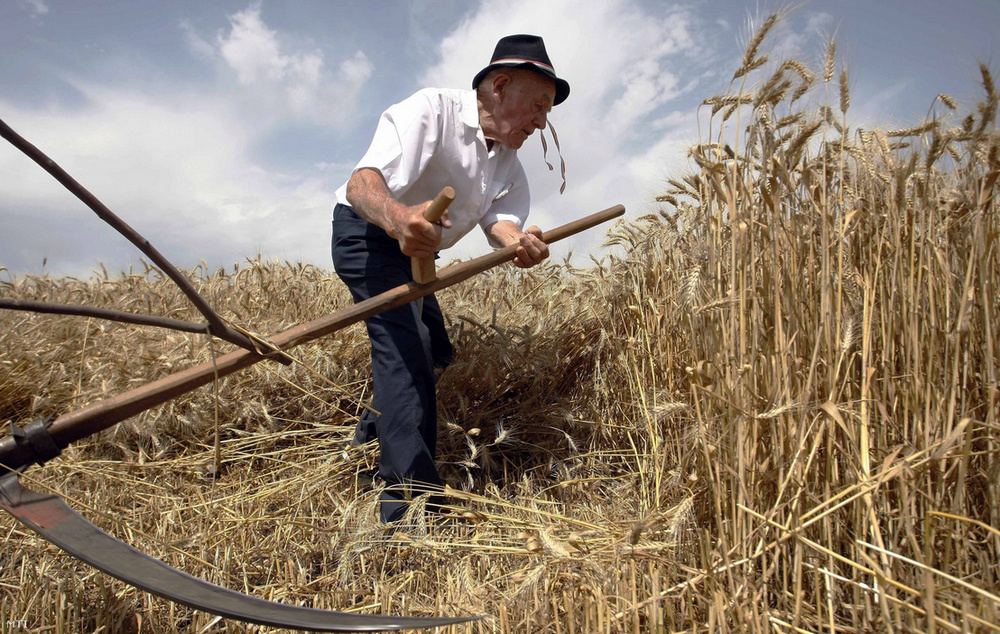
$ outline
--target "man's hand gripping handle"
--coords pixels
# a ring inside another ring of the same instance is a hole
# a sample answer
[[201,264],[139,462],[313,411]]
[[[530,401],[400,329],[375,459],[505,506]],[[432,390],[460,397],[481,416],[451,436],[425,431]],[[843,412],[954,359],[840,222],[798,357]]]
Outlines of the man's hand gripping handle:
[[[423,213],[424,220],[436,224],[455,198],[455,192],[451,186],[445,186]],[[412,272],[414,281],[420,284],[425,284],[436,280],[436,269],[433,256],[425,258],[412,257]]]

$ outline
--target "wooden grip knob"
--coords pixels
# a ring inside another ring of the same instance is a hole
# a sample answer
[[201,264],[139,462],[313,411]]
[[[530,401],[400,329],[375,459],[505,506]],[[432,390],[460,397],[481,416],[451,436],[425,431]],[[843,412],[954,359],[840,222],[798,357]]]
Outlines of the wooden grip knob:
[[[435,198],[423,214],[425,220],[432,223],[438,222],[445,211],[453,201],[456,193],[452,187],[446,186]],[[412,273],[415,282],[422,284],[433,282],[436,278],[436,269],[433,256],[426,258],[412,258]]]

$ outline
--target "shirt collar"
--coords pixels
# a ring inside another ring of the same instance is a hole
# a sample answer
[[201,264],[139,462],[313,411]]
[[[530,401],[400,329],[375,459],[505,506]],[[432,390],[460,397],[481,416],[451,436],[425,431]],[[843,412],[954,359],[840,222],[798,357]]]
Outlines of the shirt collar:
[[476,90],[463,91],[461,97],[462,113],[461,118],[464,124],[474,129],[480,129],[478,103]]

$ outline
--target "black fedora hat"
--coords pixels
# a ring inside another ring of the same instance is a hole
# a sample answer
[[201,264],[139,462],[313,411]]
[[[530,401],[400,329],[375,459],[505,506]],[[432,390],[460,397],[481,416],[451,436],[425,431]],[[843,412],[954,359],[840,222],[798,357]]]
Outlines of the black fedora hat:
[[497,42],[490,64],[476,75],[473,81],[473,89],[476,89],[489,72],[502,67],[521,67],[536,71],[548,77],[554,81],[556,86],[556,94],[553,106],[563,102],[568,96],[570,89],[568,82],[556,76],[554,69],[545,49],[544,43],[541,37],[533,35],[518,34],[503,37]]

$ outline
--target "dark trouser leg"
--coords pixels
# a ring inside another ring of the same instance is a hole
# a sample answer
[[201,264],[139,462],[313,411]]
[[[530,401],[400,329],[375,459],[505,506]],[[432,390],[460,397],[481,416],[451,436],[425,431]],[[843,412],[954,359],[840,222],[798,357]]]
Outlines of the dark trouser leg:
[[[365,412],[355,438],[364,442],[377,436],[380,446],[379,472],[387,486],[382,496],[381,513],[383,521],[396,521],[405,511],[408,494],[420,494],[429,487],[439,489],[441,482],[434,461],[436,447],[437,421],[434,368],[447,366],[452,354],[439,305],[432,295],[424,298],[423,315],[419,313],[414,302],[369,318],[366,324],[371,341],[374,388],[373,407],[379,414]],[[399,251],[398,243],[377,226],[368,223],[348,207],[339,204],[335,210],[332,251],[336,271],[349,288],[355,301],[359,302],[411,281],[410,259]]]
[[[450,364],[453,354],[453,349],[444,324],[443,316],[436,298],[432,295],[425,299],[422,316],[422,322],[427,327],[430,337],[433,368],[444,369]],[[378,415],[374,409],[365,409],[356,427],[354,436],[350,443],[355,446],[360,446],[378,439],[377,425]],[[355,295],[355,301],[360,301]]]

